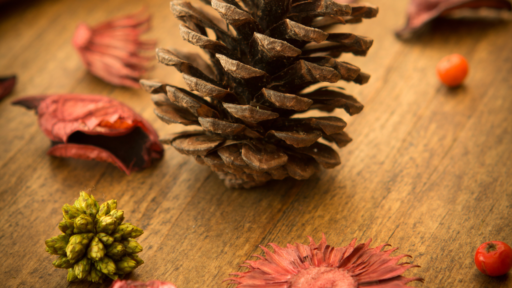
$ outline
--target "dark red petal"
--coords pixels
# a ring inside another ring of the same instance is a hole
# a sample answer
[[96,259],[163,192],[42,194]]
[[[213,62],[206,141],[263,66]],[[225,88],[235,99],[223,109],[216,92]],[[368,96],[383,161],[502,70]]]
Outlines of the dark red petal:
[[506,0],[411,0],[407,12],[408,16],[406,26],[395,33],[400,38],[405,38],[409,37],[417,30],[421,28],[421,27],[435,18],[458,9],[465,8],[470,8],[474,9],[486,7],[489,8],[512,10],[512,4]]
[[11,93],[15,86],[16,82],[16,76],[14,75],[12,76],[4,77],[0,78],[0,100],[7,96]]
[[14,101],[10,103],[14,105],[19,105],[24,107],[30,110],[35,110],[38,108],[42,101],[44,101],[49,96],[28,96],[30,97],[25,97],[17,99]]
[[112,154],[106,150],[93,146],[89,145],[73,144],[60,144],[50,148],[47,152],[50,155],[58,157],[69,158],[73,158],[85,160],[94,160],[103,162],[107,162],[115,165],[129,175],[131,171],[131,167],[127,167],[118,159]]

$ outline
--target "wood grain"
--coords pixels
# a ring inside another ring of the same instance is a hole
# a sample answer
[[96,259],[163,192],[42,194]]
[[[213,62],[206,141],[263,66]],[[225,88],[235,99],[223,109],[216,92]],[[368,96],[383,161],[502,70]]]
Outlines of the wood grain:
[[[231,272],[240,271],[239,264],[262,252],[257,245],[307,242],[307,234],[318,240],[323,232],[332,246],[346,245],[352,238],[373,239],[375,245],[385,242],[401,247],[398,252],[413,255],[412,262],[423,267],[407,271],[406,276],[423,276],[427,282],[410,284],[415,287],[512,287],[511,275],[494,278],[483,276],[473,264],[473,252],[483,241],[500,240],[512,243],[512,29],[509,22],[436,21],[429,30],[413,41],[399,42],[392,34],[405,20],[406,1],[371,0],[381,9],[377,19],[337,29],[374,38],[376,42],[367,57],[342,56],[343,60],[354,63],[373,76],[366,86],[341,83],[365,105],[365,110],[354,118],[337,111],[348,123],[347,131],[355,140],[340,152],[343,166],[323,172],[307,181],[272,181],[264,187],[248,190],[230,190],[207,168],[169,148],[163,160],[147,170],[127,176],[110,164],[48,157],[45,153],[50,144],[38,127],[35,115],[9,103],[20,96],[57,93],[104,94],[128,104],[150,121],[161,135],[180,131],[181,126],[167,126],[154,116],[149,95],[141,91],[110,86],[87,73],[71,45],[72,32],[81,21],[92,24],[141,9],[142,3],[134,0],[87,1],[41,0],[2,5],[0,15],[0,74],[18,74],[19,83],[12,95],[0,102],[0,231],[0,245],[5,251],[0,262],[0,280],[3,287],[108,287],[108,284],[66,283],[66,271],[52,268],[53,257],[44,251],[44,240],[57,234],[62,205],[74,201],[80,190],[90,191],[101,201],[116,198],[127,219],[146,230],[140,241],[145,250],[139,255],[147,262],[130,275],[131,279],[171,281],[179,287],[226,287],[221,282]],[[170,14],[168,0],[147,0],[145,5],[154,16],[153,29],[146,37],[159,39],[159,47],[188,46],[179,36],[178,21]],[[467,57],[471,70],[465,85],[457,89],[447,89],[439,83],[434,73],[435,65],[443,56],[456,52]],[[157,64],[149,77],[184,87],[182,77],[172,68]]]

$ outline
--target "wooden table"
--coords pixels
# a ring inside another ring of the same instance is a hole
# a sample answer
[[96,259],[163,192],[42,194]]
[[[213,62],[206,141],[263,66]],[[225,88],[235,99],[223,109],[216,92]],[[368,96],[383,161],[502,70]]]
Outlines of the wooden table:
[[[482,242],[490,240],[512,241],[512,23],[437,21],[429,31],[410,43],[398,41],[392,33],[405,22],[406,1],[371,0],[381,8],[378,18],[361,24],[339,28],[376,39],[367,58],[342,56],[372,74],[371,82],[364,86],[340,83],[365,104],[364,112],[354,117],[338,112],[348,123],[347,131],[355,140],[340,152],[343,164],[306,181],[286,180],[250,190],[229,190],[209,169],[167,147],[164,159],[148,170],[128,176],[110,164],[50,157],[45,153],[51,144],[39,129],[34,113],[10,105],[11,101],[23,95],[62,93],[104,94],[128,104],[148,119],[162,135],[183,129],[179,125],[166,126],[153,115],[153,105],[144,91],[113,87],[89,75],[71,45],[72,33],[79,22],[97,23],[110,17],[132,12],[142,7],[139,1],[116,0],[102,1],[42,0],[4,7],[0,11],[0,73],[16,73],[20,79],[13,95],[0,102],[0,246],[3,250],[0,268],[0,281],[2,287],[67,287],[66,270],[54,269],[51,263],[55,257],[45,253],[44,240],[58,234],[62,204],[73,202],[81,190],[91,191],[99,201],[117,199],[128,220],[146,230],[140,241],[145,250],[139,255],[147,262],[129,277],[141,280],[159,279],[173,282],[179,287],[225,287],[221,282],[229,273],[241,270],[238,265],[263,251],[257,245],[308,242],[307,234],[319,240],[324,232],[331,246],[347,245],[354,236],[362,241],[372,237],[374,246],[384,242],[400,247],[399,252],[413,255],[412,262],[422,267],[410,270],[404,275],[424,277],[427,282],[410,284],[415,287],[512,287],[512,275],[494,278],[483,276],[473,264],[474,251]],[[181,46],[178,23],[169,10],[168,0],[147,0],[147,5],[154,18],[154,28],[147,37],[158,39],[160,47]],[[467,57],[471,70],[464,86],[451,90],[441,85],[435,75],[435,65],[443,56],[457,52]],[[172,68],[158,64],[149,77],[184,86],[181,76]],[[101,287],[94,284],[72,284],[71,287]]]

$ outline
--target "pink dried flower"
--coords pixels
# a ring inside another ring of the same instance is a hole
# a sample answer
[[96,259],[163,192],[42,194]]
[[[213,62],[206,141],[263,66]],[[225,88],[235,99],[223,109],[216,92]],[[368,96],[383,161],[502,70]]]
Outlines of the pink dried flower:
[[400,38],[406,38],[411,36],[411,35],[433,19],[438,17],[447,15],[456,10],[466,8],[476,9],[485,7],[497,9],[512,10],[512,4],[507,0],[411,0],[407,12],[407,21],[406,26],[395,33]]
[[59,157],[67,157],[108,162],[115,165],[128,174],[132,172],[146,168],[156,159],[163,158],[163,148],[158,139],[158,135],[152,126],[148,122],[126,105],[107,97],[97,95],[64,94],[60,95],[24,97],[13,102],[13,104],[23,106],[29,109],[35,109],[38,115],[39,125],[48,138],[53,142],[48,154]]
[[156,280],[154,280],[147,282],[142,282],[126,280],[117,280],[112,283],[112,284],[110,288],[177,288],[172,283],[168,282],[164,282]]
[[14,75],[6,77],[1,77],[0,80],[0,100],[9,95],[12,91],[13,90],[16,83],[16,76]]
[[140,40],[139,37],[150,29],[150,17],[144,9],[137,13],[113,19],[92,27],[82,23],[76,29],[73,40],[73,44],[80,54],[82,60],[91,73],[109,83],[116,85],[137,88],[141,87],[138,82],[142,75],[147,72],[149,63],[154,58],[143,56],[139,53],[144,50],[154,50],[157,41],[149,40]]
[[408,269],[419,266],[406,263],[398,264],[399,260],[410,255],[389,256],[396,248],[383,251],[383,248],[390,244],[383,244],[374,248],[369,248],[371,239],[365,243],[356,245],[356,238],[348,246],[337,248],[327,245],[324,234],[321,241],[317,245],[310,236],[310,245],[298,244],[292,245],[288,244],[285,249],[274,244],[269,244],[274,250],[274,254],[265,248],[261,247],[266,253],[266,257],[255,255],[260,260],[252,261],[246,261],[249,271],[245,272],[231,273],[237,276],[227,279],[232,284],[238,284],[237,287],[244,288],[261,288],[265,287],[280,288],[353,288],[360,287],[383,288],[398,288],[409,287],[405,284],[414,281],[424,281],[420,278],[407,278],[400,275]]

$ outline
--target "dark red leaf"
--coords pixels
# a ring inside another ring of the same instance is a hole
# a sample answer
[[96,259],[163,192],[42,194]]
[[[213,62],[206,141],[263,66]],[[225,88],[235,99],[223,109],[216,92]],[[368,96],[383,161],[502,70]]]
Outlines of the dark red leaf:
[[9,95],[12,91],[13,90],[16,83],[16,76],[14,75],[6,77],[1,77],[0,80],[0,100]]
[[412,34],[435,18],[449,14],[454,11],[459,9],[466,8],[476,9],[485,7],[487,8],[512,10],[512,4],[506,0],[411,0],[407,13],[407,22],[404,28],[397,31],[396,34],[399,38],[406,38],[411,36]]
[[157,133],[148,122],[126,105],[107,97],[96,95],[65,94],[61,95],[27,97],[16,100],[13,104],[36,110],[41,129],[52,142],[52,147],[47,154],[59,157],[67,157],[108,162],[117,166],[128,174],[132,172],[146,168],[151,165],[153,159],[160,159],[163,155],[163,148],[158,139]]

